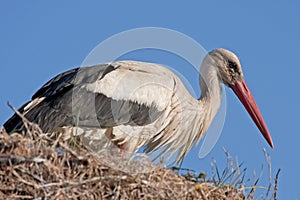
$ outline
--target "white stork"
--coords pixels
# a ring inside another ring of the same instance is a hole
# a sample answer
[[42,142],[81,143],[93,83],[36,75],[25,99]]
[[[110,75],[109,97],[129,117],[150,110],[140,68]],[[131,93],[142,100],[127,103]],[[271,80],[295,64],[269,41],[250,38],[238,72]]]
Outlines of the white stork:
[[[176,161],[181,162],[194,143],[196,143],[203,137],[219,108],[221,100],[221,82],[231,88],[243,104],[260,131],[269,144],[273,149],[273,143],[266,125],[253,97],[244,80],[240,62],[235,54],[227,50],[221,48],[211,51],[204,59],[201,66],[200,80],[201,96],[198,100],[193,98],[186,89],[180,79],[169,69],[157,64],[133,61],[119,61],[87,67],[73,69],[60,74],[49,81],[33,95],[32,99],[18,110],[29,120],[38,124],[44,132],[50,132],[58,127],[79,127],[94,130],[99,134],[104,134],[121,149],[134,152],[144,145],[146,153],[162,149],[162,155],[177,153]],[[24,130],[22,120],[15,114],[3,125],[7,132]]]

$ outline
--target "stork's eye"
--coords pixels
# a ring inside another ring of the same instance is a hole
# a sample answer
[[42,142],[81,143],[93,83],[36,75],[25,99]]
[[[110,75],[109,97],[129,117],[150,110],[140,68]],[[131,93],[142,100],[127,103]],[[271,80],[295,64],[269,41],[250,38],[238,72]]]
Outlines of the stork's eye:
[[228,60],[228,64],[229,68],[234,69],[232,70],[237,71],[237,64],[235,62],[229,61]]

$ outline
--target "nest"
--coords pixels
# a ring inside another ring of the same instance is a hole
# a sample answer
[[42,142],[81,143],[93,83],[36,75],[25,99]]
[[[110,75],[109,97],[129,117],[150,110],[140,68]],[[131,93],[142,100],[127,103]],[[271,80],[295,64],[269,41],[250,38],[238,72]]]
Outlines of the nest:
[[[146,162],[142,159],[137,159],[125,162],[120,161],[119,168],[108,164],[111,158],[100,156],[80,145],[80,141],[76,143],[62,139],[61,134],[53,138],[44,133],[35,125],[30,123],[26,125],[28,130],[22,134],[15,133],[7,134],[3,129],[0,134],[0,199],[217,199],[245,199],[244,192],[230,185],[216,186],[210,182],[202,181],[194,181],[171,170],[155,165],[150,162]],[[139,168],[146,165],[151,170],[141,173],[133,173]],[[131,171],[121,170],[127,167],[133,170]]]
[[[210,183],[206,182],[193,182],[178,174],[169,169],[154,167],[153,170],[146,173],[127,173],[122,170],[117,170],[101,161],[100,157],[89,151],[80,145],[70,146],[69,141],[61,141],[60,137],[54,140],[39,132],[25,136],[17,133],[9,135],[3,131],[0,136],[0,199],[66,199],[228,199],[245,199],[243,193],[237,189],[229,186],[215,187]],[[128,162],[132,168],[140,166],[139,160]]]

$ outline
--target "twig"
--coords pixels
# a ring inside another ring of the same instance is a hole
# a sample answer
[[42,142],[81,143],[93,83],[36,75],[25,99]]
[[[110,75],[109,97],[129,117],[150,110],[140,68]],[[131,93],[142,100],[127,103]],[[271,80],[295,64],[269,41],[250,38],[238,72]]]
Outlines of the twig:
[[7,105],[21,118],[26,129],[29,130],[28,125],[28,123],[31,127],[32,123],[33,122],[31,122],[24,117],[15,107],[10,104],[10,102],[7,102]]
[[16,194],[12,195],[13,199],[33,199],[33,196],[27,195],[14,195]]
[[268,165],[269,177],[269,184],[266,195],[266,199],[268,197],[271,189],[272,183],[272,174],[271,159],[269,154],[268,154],[266,149],[264,148],[263,147],[264,154]]
[[7,164],[5,163],[10,163],[10,162],[14,164],[19,163],[26,161],[26,158],[22,156],[10,155],[2,155],[4,154],[0,155],[0,163]]
[[18,170],[24,174],[24,173],[32,177],[36,180],[43,184],[47,183],[46,182],[46,181],[42,179],[42,178],[35,175],[21,168],[16,168],[16,170]]
[[58,144],[66,150],[68,151],[78,159],[80,160],[85,159],[81,156],[80,156],[68,146],[66,145],[62,142],[58,142]]
[[101,177],[93,177],[93,178],[85,180],[78,182],[58,182],[50,183],[38,186],[41,188],[50,187],[57,186],[61,186],[65,185],[65,187],[74,187],[86,184],[92,182],[98,181],[104,178]]
[[43,132],[40,127],[36,124],[31,122],[26,118],[15,108],[13,108],[15,107],[11,105],[10,102],[7,102],[8,106],[21,118],[26,129],[26,130],[30,130],[29,129],[28,125],[30,125],[30,126],[35,128],[38,129],[38,130],[41,134]]
[[269,181],[272,182],[272,173],[271,158],[269,154],[268,154],[266,149],[264,148],[263,147],[264,154],[268,165],[269,175]]
[[207,196],[204,194],[202,190],[199,190],[200,193],[204,200],[208,200]]
[[279,174],[281,170],[280,167],[277,172],[275,177],[274,192],[273,194],[274,200],[277,200],[277,196],[278,184],[278,180]]
[[35,187],[36,189],[37,185],[36,184],[29,182],[25,180],[24,180],[14,169],[12,173],[19,179],[19,181],[31,186]]

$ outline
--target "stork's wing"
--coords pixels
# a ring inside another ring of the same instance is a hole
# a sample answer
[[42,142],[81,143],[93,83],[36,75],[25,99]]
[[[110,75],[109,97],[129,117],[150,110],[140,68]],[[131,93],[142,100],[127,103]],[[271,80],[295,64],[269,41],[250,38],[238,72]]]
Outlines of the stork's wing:
[[[141,102],[140,99],[120,98],[120,94],[113,95],[103,88],[111,90],[110,85],[116,85],[115,81],[120,80],[119,76],[124,75],[124,69],[118,70],[123,67],[119,65],[103,64],[90,67],[76,68],[60,74],[49,81],[33,95],[32,100],[20,108],[20,112],[23,113],[28,120],[39,124],[43,131],[48,131],[56,127],[72,125],[76,125],[88,127],[110,127],[120,125],[120,124],[138,126],[149,124],[155,120],[160,116],[162,109],[158,109],[153,103],[145,102]],[[9,132],[16,130],[21,129],[23,125],[21,120],[17,115],[13,115],[4,125],[5,129]],[[128,82],[129,86],[133,80],[126,79],[122,81],[122,86]],[[103,79],[109,74],[114,72],[114,76],[112,75],[107,79]]]

